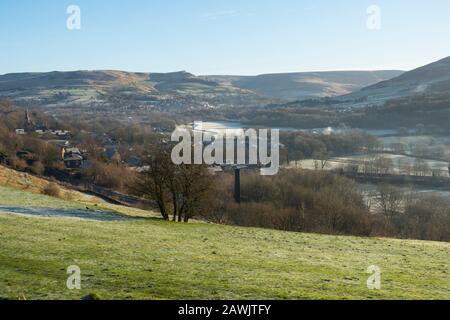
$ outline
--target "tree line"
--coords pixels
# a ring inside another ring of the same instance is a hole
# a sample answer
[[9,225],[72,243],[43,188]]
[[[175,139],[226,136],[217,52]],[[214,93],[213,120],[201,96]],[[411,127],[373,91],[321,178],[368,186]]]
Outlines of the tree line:
[[236,202],[233,195],[234,179],[232,172],[226,172],[213,176],[206,167],[201,165],[177,166],[172,164],[167,150],[159,150],[149,159],[147,168],[137,175],[132,187],[134,193],[155,201],[163,219],[182,222],[195,218],[215,223],[252,227],[268,228],[288,231],[360,236],[379,236],[442,241],[450,241],[450,201],[443,198],[426,196],[410,192],[385,184],[379,185],[372,194],[365,194],[363,189],[354,181],[331,172],[290,169],[282,170],[277,176],[261,176],[255,172],[242,172],[241,183],[241,203]]

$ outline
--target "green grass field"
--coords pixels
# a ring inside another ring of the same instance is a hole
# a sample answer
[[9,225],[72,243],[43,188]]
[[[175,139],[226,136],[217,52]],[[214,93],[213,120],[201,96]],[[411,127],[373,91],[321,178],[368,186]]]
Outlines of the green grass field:
[[[450,299],[450,243],[445,243],[315,235],[215,225],[202,223],[182,224],[161,221],[153,217],[122,221],[95,221],[52,217],[48,218],[21,216],[0,212],[0,297],[34,299],[78,299],[93,292],[104,299]],[[0,205],[76,209],[83,204],[55,199],[6,188],[0,188]],[[382,270],[382,290],[369,290],[366,285],[368,275],[365,270],[371,265],[378,265]],[[82,275],[81,290],[66,289],[67,269],[70,265],[80,266]]]

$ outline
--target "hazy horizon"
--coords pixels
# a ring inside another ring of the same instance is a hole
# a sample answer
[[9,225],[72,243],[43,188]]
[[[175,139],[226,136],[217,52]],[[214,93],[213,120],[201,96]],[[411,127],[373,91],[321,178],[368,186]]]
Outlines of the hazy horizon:
[[297,71],[277,72],[267,73],[245,74],[198,74],[188,71],[190,70],[157,71],[159,72],[147,71],[128,70],[114,69],[74,69],[70,70],[58,70],[36,71],[9,72],[0,74],[2,76],[9,74],[33,73],[37,74],[41,73],[62,72],[77,72],[82,71],[86,72],[103,71],[114,71],[118,72],[139,73],[148,73],[152,74],[157,73],[170,73],[187,72],[199,77],[206,76],[231,76],[229,77],[238,76],[249,77],[256,76],[269,75],[286,74],[309,73],[323,73],[346,72],[375,72],[392,71],[407,72],[413,70],[389,69],[363,70],[317,70]]

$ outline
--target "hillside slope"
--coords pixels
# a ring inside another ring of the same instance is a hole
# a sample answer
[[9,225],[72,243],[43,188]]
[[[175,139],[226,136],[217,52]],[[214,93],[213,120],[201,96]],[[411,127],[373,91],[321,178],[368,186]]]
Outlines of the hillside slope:
[[205,78],[218,82],[240,88],[250,90],[264,96],[287,100],[300,100],[312,98],[329,97],[347,94],[359,90],[363,87],[377,83],[381,81],[393,78],[403,73],[402,71],[392,70],[384,71],[345,71],[290,73],[269,74],[254,76],[208,76]]
[[99,210],[114,211],[125,216],[136,217],[143,217],[155,216],[155,213],[134,208],[111,204],[98,197],[77,191],[59,184],[60,197],[56,198],[43,195],[44,190],[51,181],[26,173],[16,171],[0,165],[0,212],[2,206],[18,208],[34,208],[59,209],[63,210],[69,207],[85,208],[86,206],[93,207]]
[[[161,221],[150,216],[120,221],[102,221],[59,218],[39,218],[2,213],[0,208],[0,275],[0,297],[30,299],[78,299],[92,292],[106,299],[450,299],[449,261],[450,247],[449,243],[332,236],[292,233],[260,229],[231,227],[201,223],[181,224]],[[51,211],[78,208],[77,202],[54,200],[36,194],[30,197],[29,192],[0,188],[0,207],[10,206],[52,207]],[[82,290],[68,290],[65,285],[68,276],[65,270],[72,265],[80,266],[82,274]],[[367,288],[367,268],[373,264],[382,269],[382,289],[373,291]]]
[[185,71],[168,73],[141,73],[105,70],[96,71],[80,71],[33,73],[21,73],[0,75],[0,99],[8,99],[20,105],[53,106],[91,106],[95,104],[108,105],[135,102],[139,105],[167,105],[167,101],[179,101],[179,107],[201,106],[207,103],[214,105],[234,105],[247,106],[264,105],[280,100],[293,100],[346,94],[370,85],[399,75],[402,71],[377,71],[317,72],[261,75],[253,77],[237,76],[196,76]]
[[346,100],[355,99],[363,100],[369,103],[380,104],[388,100],[408,97],[421,96],[427,96],[431,97],[438,96],[446,96],[450,95],[450,57],[448,57],[405,73],[392,79],[369,86],[357,92],[352,93],[341,98]]
[[113,103],[119,103],[122,107],[125,102],[138,102],[138,105],[154,105],[161,101],[174,100],[182,98],[189,99],[181,103],[186,104],[200,104],[206,100],[221,100],[233,102],[240,99],[252,102],[261,98],[256,94],[247,90],[223,85],[213,81],[201,78],[187,72],[159,73],[140,73],[105,70],[92,71],[49,72],[41,73],[23,73],[0,75],[0,99],[8,99],[20,105],[53,106],[68,106],[72,105],[87,106],[94,104],[100,104],[107,105]]

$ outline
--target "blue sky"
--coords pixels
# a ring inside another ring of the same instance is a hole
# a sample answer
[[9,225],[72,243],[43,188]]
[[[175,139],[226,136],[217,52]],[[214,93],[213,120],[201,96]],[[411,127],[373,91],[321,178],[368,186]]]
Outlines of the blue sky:
[[[197,74],[254,74],[284,72],[335,70],[411,69],[450,55],[450,1],[444,0],[201,0],[0,0],[0,74],[30,71],[114,69],[120,70],[150,72],[164,72],[184,70]],[[67,8],[71,3],[81,7],[81,30],[70,31],[66,28]],[[381,31],[369,30],[366,26],[368,5],[377,4],[381,9]]]

